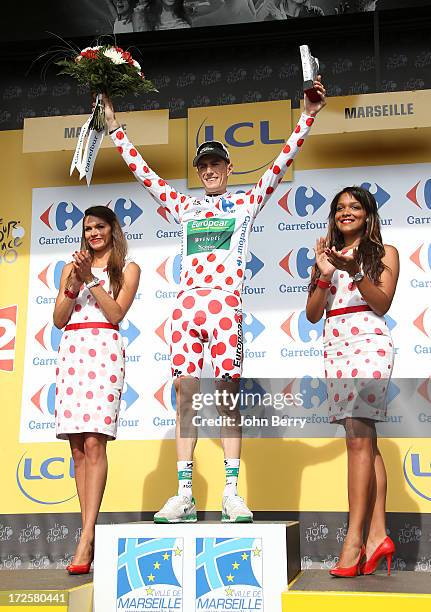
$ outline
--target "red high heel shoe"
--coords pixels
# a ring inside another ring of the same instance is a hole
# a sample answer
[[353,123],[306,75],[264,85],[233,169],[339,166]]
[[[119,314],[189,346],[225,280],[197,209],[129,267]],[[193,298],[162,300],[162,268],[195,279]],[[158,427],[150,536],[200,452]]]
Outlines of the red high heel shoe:
[[360,551],[357,563],[350,567],[340,567],[337,565],[329,571],[330,575],[337,577],[356,577],[359,573],[359,568],[362,560],[365,554],[365,547],[366,546],[362,545]]
[[74,564],[72,563],[65,567],[70,576],[71,575],[79,575],[88,574],[90,571],[91,565],[94,559],[94,546],[92,546],[92,551],[91,555],[90,562],[85,564]]
[[76,565],[75,564],[71,564],[66,568],[70,576],[71,575],[76,575],[87,574],[90,572],[91,562],[92,564],[91,560],[89,563]]
[[388,535],[379,545],[374,552],[370,558],[366,562],[361,565],[360,569],[360,573],[364,575],[369,575],[376,571],[377,568],[383,557],[386,557],[387,563],[388,572],[388,576],[390,575],[391,565],[393,553],[395,552],[395,547],[394,543]]

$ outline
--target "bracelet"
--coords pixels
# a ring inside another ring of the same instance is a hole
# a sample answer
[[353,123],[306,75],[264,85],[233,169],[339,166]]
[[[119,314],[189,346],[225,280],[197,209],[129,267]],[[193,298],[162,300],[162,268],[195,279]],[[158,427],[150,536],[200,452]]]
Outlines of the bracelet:
[[69,290],[70,289],[65,289],[64,291],[64,295],[70,299],[75,299],[78,297],[79,293],[80,292],[74,293]]
[[90,282],[86,283],[85,284],[86,288],[89,289],[93,288],[99,285],[100,283],[100,279],[94,276]]
[[328,281],[326,281],[320,278],[319,277],[315,285],[323,289],[328,289],[331,287],[332,283]]

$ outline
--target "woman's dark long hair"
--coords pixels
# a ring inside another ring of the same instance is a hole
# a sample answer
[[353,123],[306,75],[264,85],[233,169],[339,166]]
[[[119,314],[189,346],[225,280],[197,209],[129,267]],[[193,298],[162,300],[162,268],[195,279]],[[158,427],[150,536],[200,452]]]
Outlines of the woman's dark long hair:
[[[128,13],[121,19],[125,19],[127,23],[130,23],[132,20],[133,13],[136,6],[138,0],[129,0],[129,8]],[[120,19],[120,16],[117,10],[117,18]]]
[[[151,0],[147,5],[144,11],[144,17],[145,23],[150,31],[157,29],[160,24],[163,5],[161,0]],[[191,23],[184,7],[184,0],[176,0],[172,8],[173,14],[178,18],[188,23]]]
[[[381,275],[385,268],[385,266],[382,261],[385,251],[382,239],[380,225],[380,219],[377,204],[375,198],[369,191],[358,186],[352,186],[344,188],[335,195],[331,203],[328,221],[328,229],[326,239],[326,245],[331,249],[333,245],[337,250],[341,250],[344,246],[344,237],[337,227],[335,221],[335,215],[339,199],[344,193],[348,193],[360,203],[366,212],[366,221],[360,243],[356,249],[356,255],[358,263],[361,267],[365,275],[373,281],[376,285],[379,284]],[[309,290],[310,293],[314,292],[320,272],[316,264],[313,268]]]
[[[94,258],[94,251],[85,238],[85,223],[88,216],[93,216],[103,219],[111,227],[112,247],[107,266],[107,270],[110,282],[110,287],[114,299],[116,299],[121,289],[123,282],[123,271],[127,254],[127,242],[118,220],[114,212],[109,208],[105,206],[94,206],[85,210],[82,227],[81,246],[81,250],[88,250],[92,259]],[[66,286],[70,283],[71,276],[70,272]]]

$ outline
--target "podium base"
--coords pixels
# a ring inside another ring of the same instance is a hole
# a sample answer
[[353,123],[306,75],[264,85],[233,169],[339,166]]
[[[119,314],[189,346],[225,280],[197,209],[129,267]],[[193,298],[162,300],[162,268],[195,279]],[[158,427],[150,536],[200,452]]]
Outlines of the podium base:
[[69,576],[65,569],[57,570],[31,570],[1,570],[0,575],[0,609],[11,610],[15,612],[92,612],[93,606],[93,575]]
[[359,612],[379,610],[383,612],[387,610],[394,612],[424,612],[431,609],[431,577],[429,573],[423,572],[395,572],[388,577],[384,572],[368,576],[360,576],[353,578],[335,578],[330,576],[327,570],[306,570],[290,583],[288,589],[282,593],[282,612],[302,612],[306,610],[319,610],[319,612],[345,612],[346,608],[350,612]]

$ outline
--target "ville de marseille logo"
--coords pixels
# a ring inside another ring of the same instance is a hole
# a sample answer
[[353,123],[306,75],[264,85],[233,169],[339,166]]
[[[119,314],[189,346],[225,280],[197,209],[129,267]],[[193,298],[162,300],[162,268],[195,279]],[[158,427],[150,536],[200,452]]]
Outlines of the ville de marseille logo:
[[263,602],[262,579],[263,554],[261,538],[196,538],[196,611],[206,610],[237,609],[244,612],[264,611]]
[[182,585],[183,581],[183,538],[118,538],[117,580],[117,610],[139,610],[150,609],[154,612],[164,612],[168,610],[183,611]]

